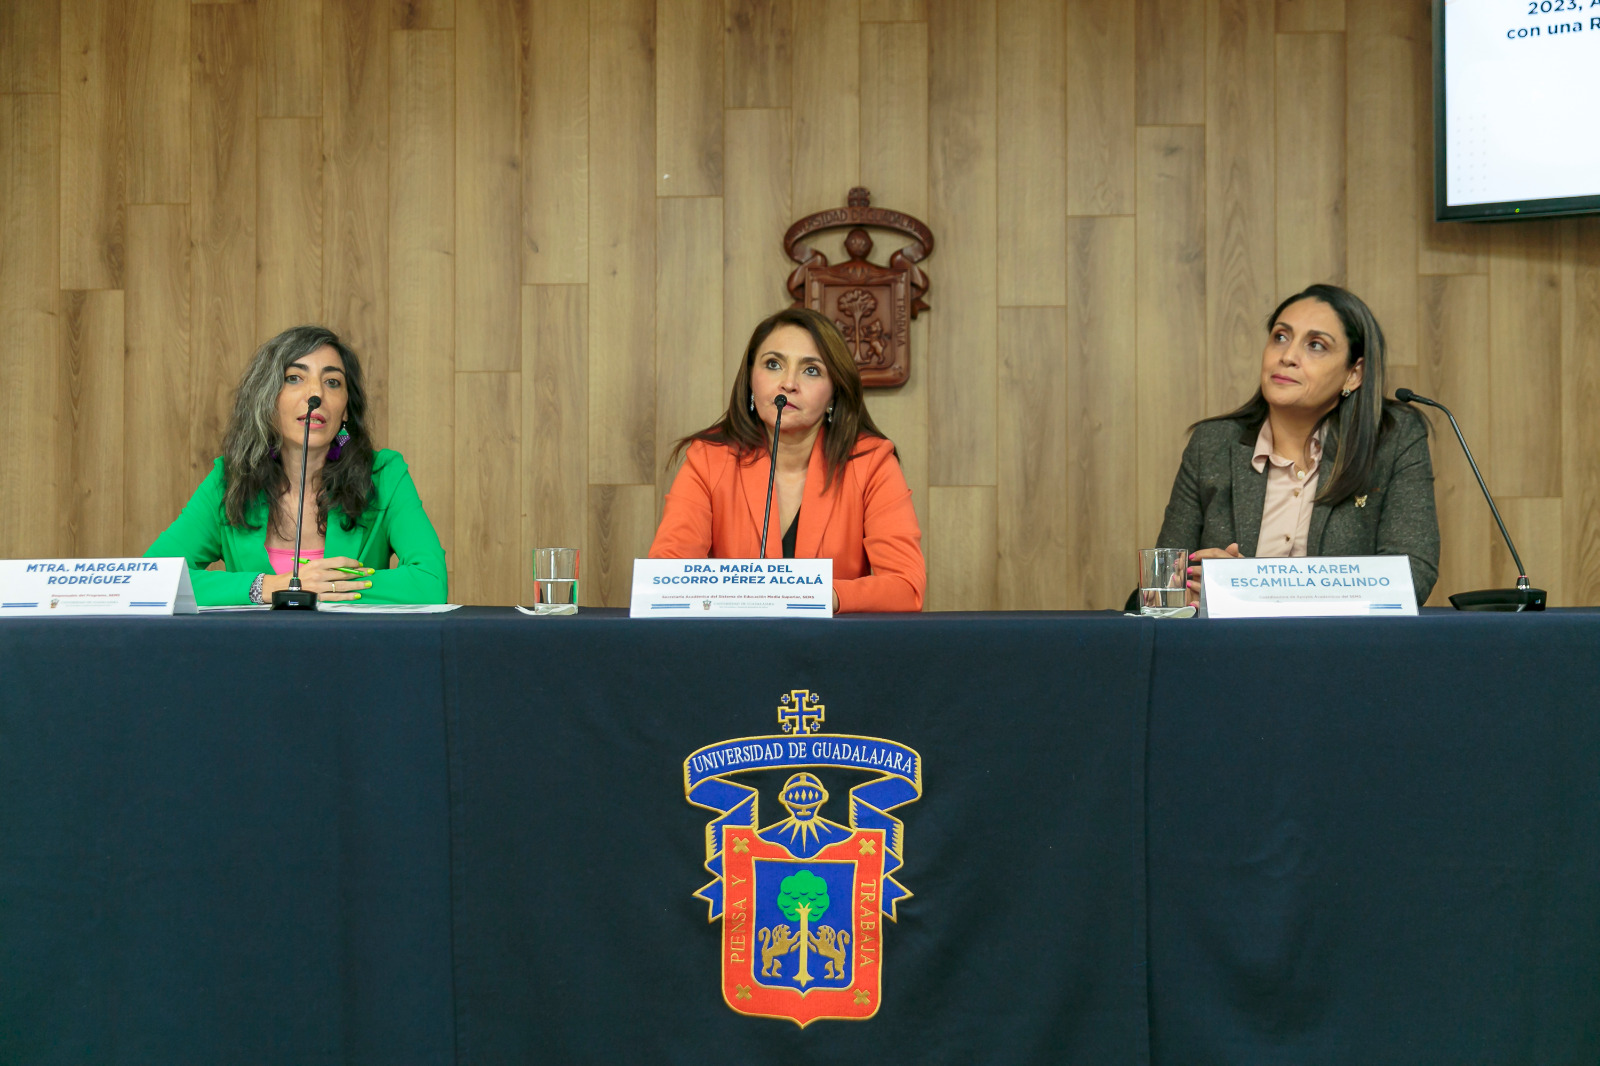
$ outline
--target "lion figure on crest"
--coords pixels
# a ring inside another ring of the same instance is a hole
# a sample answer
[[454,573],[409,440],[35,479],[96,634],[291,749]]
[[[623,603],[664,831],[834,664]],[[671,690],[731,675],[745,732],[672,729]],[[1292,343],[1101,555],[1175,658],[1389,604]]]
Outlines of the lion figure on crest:
[[846,948],[850,939],[850,932],[842,930],[837,931],[831,926],[820,926],[810,938],[812,948],[829,959],[824,970],[827,978],[843,978],[845,974]]
[[758,929],[758,936],[762,945],[762,976],[782,976],[781,969],[782,957],[793,951],[798,945],[799,937],[793,933],[789,926],[780,924],[769,928]]

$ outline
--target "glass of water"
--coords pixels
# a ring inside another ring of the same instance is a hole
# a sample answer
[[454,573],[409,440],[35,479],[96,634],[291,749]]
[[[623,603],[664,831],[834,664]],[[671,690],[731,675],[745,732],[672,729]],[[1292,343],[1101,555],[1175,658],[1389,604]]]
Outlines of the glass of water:
[[1152,617],[1172,617],[1182,612],[1187,613],[1188,599],[1187,581],[1189,553],[1188,549],[1155,548],[1139,550],[1140,595],[1140,614]]
[[535,614],[573,614],[577,612],[578,594],[578,548],[555,547],[534,549],[533,558],[535,585]]

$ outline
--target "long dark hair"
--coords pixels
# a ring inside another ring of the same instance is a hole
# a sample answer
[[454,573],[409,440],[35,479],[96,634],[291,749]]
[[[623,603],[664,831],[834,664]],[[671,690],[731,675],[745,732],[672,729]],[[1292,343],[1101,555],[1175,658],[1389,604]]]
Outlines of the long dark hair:
[[366,398],[359,358],[335,333],[321,326],[296,326],[265,342],[254,354],[236,391],[232,415],[223,442],[225,485],[224,510],[227,524],[245,530],[260,528],[249,524],[248,513],[258,500],[266,500],[269,524],[277,521],[273,503],[289,488],[289,479],[278,458],[283,444],[276,423],[277,402],[288,366],[324,346],[335,349],[343,362],[347,402],[344,417],[349,438],[336,457],[326,460],[316,501],[318,530],[326,533],[329,509],[336,506],[342,513],[341,524],[346,531],[354,529],[374,495],[372,476],[374,449],[365,421]]
[[833,387],[832,414],[825,428],[824,456],[826,467],[824,491],[829,488],[851,458],[859,436],[885,438],[865,408],[863,389],[858,369],[844,339],[834,322],[812,309],[790,307],[774,313],[755,326],[733,384],[728,408],[716,423],[677,442],[668,459],[669,467],[692,441],[701,440],[734,448],[741,463],[753,462],[770,451],[770,432],[751,407],[752,395],[751,379],[754,360],[769,335],[780,326],[795,326],[808,331],[826,367]]
[[[1396,426],[1394,409],[1402,405],[1385,399],[1386,342],[1381,328],[1369,307],[1358,296],[1338,286],[1315,284],[1283,300],[1266,320],[1269,334],[1286,308],[1302,299],[1316,299],[1331,308],[1339,318],[1348,344],[1346,368],[1364,359],[1363,382],[1347,396],[1341,396],[1313,430],[1329,426],[1324,440],[1334,442],[1336,449],[1331,472],[1320,488],[1314,502],[1334,506],[1369,486],[1379,440]],[[1238,420],[1258,431],[1270,412],[1259,386],[1252,398],[1236,410],[1195,423]]]

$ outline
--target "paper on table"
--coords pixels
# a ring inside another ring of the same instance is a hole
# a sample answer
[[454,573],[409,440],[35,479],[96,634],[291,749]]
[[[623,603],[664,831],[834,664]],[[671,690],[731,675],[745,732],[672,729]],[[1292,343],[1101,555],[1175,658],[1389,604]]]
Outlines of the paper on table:
[[527,616],[543,617],[569,615],[578,614],[578,607],[574,604],[553,604],[543,611],[516,605],[516,610]]
[[352,602],[319,602],[317,608],[321,612],[344,613],[394,613],[421,614],[444,613],[457,609],[462,605],[456,604],[360,604]]
[[198,611],[202,613],[219,612],[254,611],[270,609],[271,604],[244,604],[242,605],[203,605],[198,607]]

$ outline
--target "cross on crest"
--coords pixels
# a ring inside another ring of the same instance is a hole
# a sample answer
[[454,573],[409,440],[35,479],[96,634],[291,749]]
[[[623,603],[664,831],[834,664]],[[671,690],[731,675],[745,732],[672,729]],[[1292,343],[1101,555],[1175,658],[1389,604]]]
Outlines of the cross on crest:
[[778,721],[784,732],[796,735],[808,735],[819,731],[824,720],[825,707],[818,701],[820,697],[809,690],[793,690],[781,697],[777,711]]

